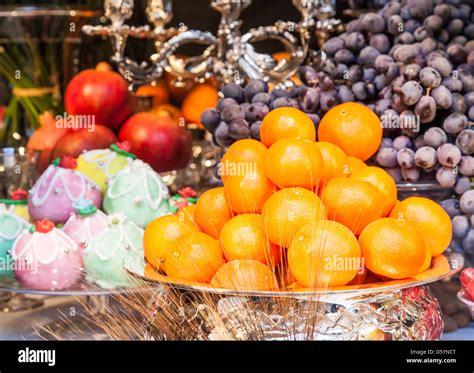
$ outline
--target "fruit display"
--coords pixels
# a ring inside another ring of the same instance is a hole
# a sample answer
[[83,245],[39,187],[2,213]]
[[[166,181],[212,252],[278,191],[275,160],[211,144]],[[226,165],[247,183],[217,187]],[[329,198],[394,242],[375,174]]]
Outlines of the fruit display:
[[[145,230],[144,247],[147,262],[168,281],[205,284],[226,289],[264,291],[349,287],[386,281],[414,278],[430,270],[449,245],[452,236],[450,216],[436,203],[424,197],[414,197],[397,202],[397,187],[389,173],[377,166],[368,166],[364,161],[375,154],[382,141],[382,128],[377,116],[361,104],[347,103],[335,107],[322,118],[321,124],[335,120],[339,127],[325,130],[324,141],[316,141],[316,129],[310,118],[299,109],[282,107],[274,109],[263,119],[260,128],[260,142],[255,139],[241,139],[230,145],[222,159],[219,172],[224,185],[204,192],[198,199],[194,209],[186,220],[173,216],[165,216],[152,221]],[[364,141],[364,135],[376,143],[359,151],[357,140]]]
[[82,255],[76,242],[55,226],[53,222],[47,219],[37,221],[28,231],[23,231],[19,237],[15,240],[11,251],[11,255],[14,261],[15,276],[22,285],[28,288],[42,290],[59,290],[67,288],[75,284],[81,277],[81,271],[83,267]]

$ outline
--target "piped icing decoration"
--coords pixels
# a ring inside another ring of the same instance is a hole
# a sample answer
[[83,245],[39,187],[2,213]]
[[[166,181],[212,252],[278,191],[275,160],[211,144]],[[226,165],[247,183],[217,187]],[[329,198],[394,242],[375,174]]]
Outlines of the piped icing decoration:
[[20,217],[14,214],[7,210],[0,210],[0,239],[3,240],[12,241],[16,239],[20,234],[23,230],[28,229],[31,225],[26,221]]
[[[61,256],[70,252],[70,251],[74,252],[78,250],[77,244],[68,236],[60,230],[54,227],[53,222],[44,221],[39,224],[35,224],[35,228],[34,232],[29,232],[25,231],[22,235],[20,235],[13,245],[11,253],[13,259],[18,260],[27,256],[31,259],[36,260],[41,264],[47,265],[53,263]],[[23,244],[25,240],[27,240],[26,244]],[[53,226],[51,229],[51,223]]]
[[117,142],[116,144],[112,144],[110,147],[111,150],[121,155],[135,159],[137,158],[134,154],[130,152],[131,150],[131,146],[129,142],[127,141],[123,141],[125,142]]

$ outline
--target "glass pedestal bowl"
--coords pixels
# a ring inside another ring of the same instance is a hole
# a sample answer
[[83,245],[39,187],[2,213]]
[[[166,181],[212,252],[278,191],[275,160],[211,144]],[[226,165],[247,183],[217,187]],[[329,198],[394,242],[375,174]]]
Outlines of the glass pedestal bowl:
[[459,272],[463,265],[463,257],[453,251],[433,259],[432,268],[414,278],[361,285],[356,285],[318,291],[300,289],[293,291],[272,292],[236,291],[213,288],[207,285],[171,281],[165,276],[155,273],[132,273],[141,283],[154,289],[153,296],[148,302],[149,311],[146,317],[146,338],[156,340],[430,340],[442,338],[443,325],[439,304],[426,285]]

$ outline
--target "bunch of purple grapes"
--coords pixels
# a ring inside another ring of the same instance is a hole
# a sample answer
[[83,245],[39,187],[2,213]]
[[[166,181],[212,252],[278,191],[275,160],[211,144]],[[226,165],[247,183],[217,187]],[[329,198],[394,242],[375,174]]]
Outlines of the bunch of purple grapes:
[[397,181],[402,180],[414,181],[431,174],[442,186],[464,188],[473,171],[473,131],[469,127],[474,118],[474,15],[470,6],[465,4],[457,5],[442,3],[435,5],[432,0],[408,0],[400,2],[388,2],[378,13],[366,13],[347,24],[346,32],[327,41],[322,48],[323,52],[312,66],[300,67],[300,78],[307,88],[299,94],[300,109],[320,117],[332,107],[343,102],[357,102],[367,105],[381,118],[385,137],[381,148],[374,161],[389,171]]
[[213,141],[217,146],[226,147],[238,140],[248,138],[260,140],[260,130],[261,122],[271,109],[282,107],[298,107],[297,94],[299,89],[304,87],[295,87],[289,90],[283,89],[274,89],[270,94],[268,84],[262,80],[252,80],[243,87],[234,83],[229,83],[223,86],[221,90],[222,98],[219,100],[215,109],[209,109],[204,112],[201,117],[201,123],[213,136]]

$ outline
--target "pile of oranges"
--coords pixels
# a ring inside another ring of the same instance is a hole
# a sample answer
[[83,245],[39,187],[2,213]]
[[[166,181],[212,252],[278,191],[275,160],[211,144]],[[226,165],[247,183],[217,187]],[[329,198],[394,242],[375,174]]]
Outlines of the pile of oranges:
[[220,170],[223,186],[203,192],[195,206],[188,206],[175,216],[164,216],[151,223],[145,231],[144,245],[147,261],[154,269],[174,280],[206,284],[225,289],[270,291],[302,288],[322,288],[361,284],[367,281],[410,278],[430,268],[432,257],[440,255],[448,246],[451,239],[451,219],[438,204],[426,198],[412,197],[398,202],[396,185],[390,175],[381,168],[369,166],[365,163],[377,150],[381,142],[382,128],[377,116],[364,106],[354,103],[345,103],[330,110],[322,120],[317,133],[310,117],[295,108],[277,108],[264,117],[261,127],[261,142],[247,138],[234,143],[222,158]]

